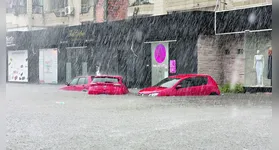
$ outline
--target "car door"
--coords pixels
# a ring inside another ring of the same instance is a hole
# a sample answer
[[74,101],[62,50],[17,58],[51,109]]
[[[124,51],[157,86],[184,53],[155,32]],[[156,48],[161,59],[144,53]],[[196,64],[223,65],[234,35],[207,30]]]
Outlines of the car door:
[[192,78],[188,78],[183,80],[176,86],[180,88],[176,88],[175,96],[186,96],[193,95],[195,91],[195,89],[193,85],[194,85],[194,80],[193,82]]
[[90,76],[88,77],[86,77],[84,84],[85,89],[88,90],[91,82],[92,81],[91,78],[93,77]]
[[200,77],[192,77],[182,80],[180,84],[179,83],[180,87],[176,89],[179,96],[197,96],[204,95],[206,90],[207,81],[208,81],[206,77],[202,77],[202,76]]
[[77,83],[78,83],[79,78],[77,77],[73,79],[69,84],[70,85],[66,87],[66,90],[73,91],[75,91]]
[[82,90],[86,89],[86,84],[84,83],[89,82],[86,80],[89,80],[85,77],[80,77],[75,88],[75,91],[84,91]]
[[198,76],[200,77],[195,77],[194,80],[195,91],[195,95],[201,96],[204,95],[208,95],[207,92],[209,87],[208,86],[208,77],[204,76]]

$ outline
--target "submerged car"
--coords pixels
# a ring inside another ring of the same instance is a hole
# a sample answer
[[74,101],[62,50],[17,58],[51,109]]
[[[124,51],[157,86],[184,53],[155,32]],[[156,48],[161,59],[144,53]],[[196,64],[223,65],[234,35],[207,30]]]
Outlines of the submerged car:
[[220,95],[220,91],[216,82],[210,75],[202,74],[182,74],[180,75],[171,76],[169,77],[164,79],[157,84],[151,87],[150,87],[140,90],[138,94],[142,96],[146,95],[149,96],[197,96],[216,95]]
[[129,91],[125,84],[123,82],[123,78],[120,76],[115,76],[103,75],[101,76],[95,76],[92,81],[89,88],[88,93],[90,95],[97,95],[101,94],[110,95],[123,95],[129,93]]
[[62,89],[60,90],[73,91],[88,91],[89,85],[90,87],[90,83],[91,83],[94,76],[77,76],[79,77],[75,77],[70,83],[66,83],[66,86],[65,86],[59,89]]

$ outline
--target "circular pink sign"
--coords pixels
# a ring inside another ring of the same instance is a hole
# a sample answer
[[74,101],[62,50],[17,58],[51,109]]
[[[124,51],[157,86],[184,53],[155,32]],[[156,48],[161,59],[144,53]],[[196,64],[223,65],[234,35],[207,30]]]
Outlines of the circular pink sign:
[[163,44],[159,44],[156,48],[155,50],[155,54],[154,57],[155,55],[155,60],[159,63],[165,62],[164,61],[166,57],[166,50],[164,45]]

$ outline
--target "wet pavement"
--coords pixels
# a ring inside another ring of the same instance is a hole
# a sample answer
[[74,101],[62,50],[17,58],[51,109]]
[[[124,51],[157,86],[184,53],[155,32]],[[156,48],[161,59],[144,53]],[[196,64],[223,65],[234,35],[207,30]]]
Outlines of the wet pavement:
[[[108,96],[104,95],[96,96],[90,96],[82,92],[67,92],[57,90],[60,86],[44,85],[7,84],[8,113],[7,114],[7,149],[53,149],[58,150],[84,149],[93,150],[148,149],[171,149],[175,150],[188,149],[196,149],[221,150],[230,149],[245,150],[243,149],[256,150],[271,149],[271,128],[272,118],[271,95],[261,94],[245,94],[203,97],[165,97],[161,98],[151,97],[143,97],[137,96],[133,93],[125,96]],[[135,93],[138,90],[130,90]]]

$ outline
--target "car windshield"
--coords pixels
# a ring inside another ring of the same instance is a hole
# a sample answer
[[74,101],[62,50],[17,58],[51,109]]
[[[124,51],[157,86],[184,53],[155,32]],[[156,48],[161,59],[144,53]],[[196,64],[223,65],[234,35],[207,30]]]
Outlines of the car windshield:
[[164,79],[155,85],[153,86],[158,87],[162,87],[169,88],[174,86],[180,79],[178,78],[166,78]]
[[96,82],[101,83],[117,83],[120,81],[116,78],[110,77],[95,77],[92,82],[93,83],[98,83]]

